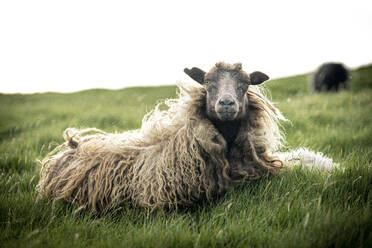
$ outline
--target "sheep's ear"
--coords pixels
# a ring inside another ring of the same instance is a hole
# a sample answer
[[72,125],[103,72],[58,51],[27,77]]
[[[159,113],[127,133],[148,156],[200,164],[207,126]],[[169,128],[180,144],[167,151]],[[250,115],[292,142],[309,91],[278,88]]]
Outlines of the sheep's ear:
[[204,82],[204,78],[205,72],[199,68],[193,67],[191,70],[187,68],[184,69],[184,72],[194,80],[201,84],[205,83]]
[[251,72],[250,77],[251,85],[256,85],[260,84],[269,79],[269,77],[265,74],[259,71],[256,71],[252,73]]

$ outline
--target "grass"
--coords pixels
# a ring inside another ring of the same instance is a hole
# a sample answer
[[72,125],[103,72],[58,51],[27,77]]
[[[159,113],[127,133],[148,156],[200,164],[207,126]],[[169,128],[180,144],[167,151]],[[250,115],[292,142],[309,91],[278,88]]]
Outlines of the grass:
[[51,93],[26,95],[16,94],[12,95],[0,94],[0,247],[296,247],[372,247],[372,65],[352,71],[351,90],[335,94],[309,94],[306,75],[273,80],[266,84],[274,101],[290,121],[284,124],[289,147],[305,146],[324,153],[341,163],[341,168],[329,173],[314,170],[298,169],[286,171],[271,179],[266,179],[235,188],[222,197],[210,203],[206,202],[189,209],[177,212],[148,214],[145,210],[125,206],[122,210],[99,218],[88,213],[76,213],[74,206],[43,200],[37,201],[35,187],[38,181],[39,164],[37,160],[42,158],[62,140],[62,131],[69,126],[80,127],[97,127],[109,132],[118,132],[139,127],[143,116],[162,98],[176,97],[176,88],[172,86],[162,87],[130,88],[116,91],[97,89],[68,94]]

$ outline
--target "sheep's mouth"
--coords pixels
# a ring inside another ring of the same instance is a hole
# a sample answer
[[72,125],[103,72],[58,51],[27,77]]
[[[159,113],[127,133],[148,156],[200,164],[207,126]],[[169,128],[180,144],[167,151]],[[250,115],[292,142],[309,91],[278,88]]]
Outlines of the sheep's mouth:
[[235,119],[237,115],[238,112],[234,111],[219,111],[217,112],[216,113],[218,118],[223,121],[231,121]]

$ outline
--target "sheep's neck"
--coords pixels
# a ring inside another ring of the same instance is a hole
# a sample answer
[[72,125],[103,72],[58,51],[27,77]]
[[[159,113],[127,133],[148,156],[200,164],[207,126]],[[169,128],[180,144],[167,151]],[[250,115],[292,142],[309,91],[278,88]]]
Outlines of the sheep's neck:
[[235,140],[237,136],[240,126],[240,121],[214,121],[213,123],[216,128],[221,134],[224,138],[227,143],[229,149]]

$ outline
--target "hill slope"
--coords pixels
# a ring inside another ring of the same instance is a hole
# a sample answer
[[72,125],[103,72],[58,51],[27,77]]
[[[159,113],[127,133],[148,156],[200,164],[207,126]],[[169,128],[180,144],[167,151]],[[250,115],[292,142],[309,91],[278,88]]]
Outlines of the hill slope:
[[159,100],[176,96],[176,86],[139,88],[130,88],[114,91],[97,89],[68,94],[51,93],[27,95],[0,95],[0,247],[147,247],[220,247],[224,246],[315,247],[367,247],[372,245],[372,83],[372,65],[354,70],[351,90],[335,94],[308,94],[307,75],[302,75],[268,81],[266,85],[278,107],[291,122],[283,123],[289,147],[305,146],[324,153],[341,163],[341,168],[329,174],[323,172],[298,169],[284,172],[271,180],[262,180],[239,187],[212,203],[205,203],[188,210],[179,212],[149,214],[143,210],[127,207],[116,213],[99,218],[88,214],[77,213],[72,205],[51,202],[47,200],[36,201],[35,187],[38,181],[39,165],[36,159],[41,159],[62,140],[62,131],[68,127],[96,127],[109,132],[118,132],[139,127],[142,118]]

